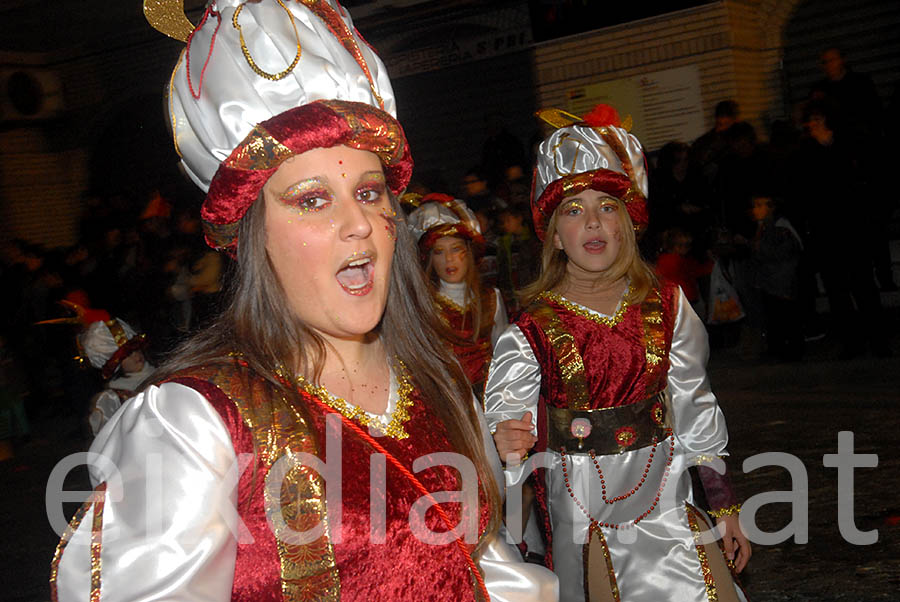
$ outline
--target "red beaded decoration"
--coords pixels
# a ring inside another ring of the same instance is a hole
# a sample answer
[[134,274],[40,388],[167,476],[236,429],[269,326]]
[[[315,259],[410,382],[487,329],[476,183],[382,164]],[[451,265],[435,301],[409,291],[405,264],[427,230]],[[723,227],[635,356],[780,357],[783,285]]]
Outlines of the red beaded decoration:
[[[659,442],[654,436],[654,442],[648,458],[647,464],[639,481],[631,490],[624,494],[610,498],[607,497],[605,479],[601,468],[597,460],[593,449],[589,450],[590,457],[595,467],[601,482],[602,499],[605,503],[610,504],[626,499],[637,492],[641,488],[645,481],[653,460]],[[672,432],[670,428],[666,432],[666,437],[671,436]]]
[[[667,429],[666,438],[670,440],[669,454],[666,463],[665,471],[653,502],[647,510],[639,515],[632,521],[628,523],[616,523],[602,522],[595,519],[575,495],[572,489],[566,465],[566,451],[564,447],[559,450],[565,486],[571,498],[584,515],[596,526],[617,529],[636,525],[650,514],[658,504],[669,475],[674,453],[674,436],[671,429]],[[604,503],[611,504],[626,499],[638,491],[646,479],[659,441],[657,441],[651,450],[649,459],[639,483],[626,494],[607,499],[606,494],[605,481],[592,449],[589,453],[591,458],[600,476]]]
[[[218,31],[221,24],[221,15],[211,7],[207,7],[198,25],[191,33],[188,37],[186,44],[186,66],[185,71],[190,92],[195,99],[199,99],[201,92],[204,75],[212,54],[213,48]],[[204,24],[210,14],[214,15],[217,19],[216,27],[211,38],[209,51],[201,71],[198,87],[195,93],[191,79],[190,60],[190,47],[194,35]]]

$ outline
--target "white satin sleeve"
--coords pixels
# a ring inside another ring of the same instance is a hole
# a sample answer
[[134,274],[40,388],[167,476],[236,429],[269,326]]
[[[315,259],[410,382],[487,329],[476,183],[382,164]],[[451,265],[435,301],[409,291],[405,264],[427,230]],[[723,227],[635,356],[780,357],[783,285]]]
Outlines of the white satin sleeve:
[[[505,526],[501,524],[499,531],[483,547],[479,562],[488,592],[492,602],[557,602],[559,594],[558,578],[555,573],[543,566],[524,562],[518,550],[508,543]],[[473,401],[481,428],[484,446],[502,499],[505,495],[504,479],[502,466],[481,408],[481,404],[473,397]]]
[[689,457],[700,455],[710,456],[727,455],[726,448],[728,437],[724,416],[711,389],[706,369],[709,353],[708,336],[704,325],[679,288],[677,300],[678,306],[669,358],[670,364],[667,376],[676,436]]
[[522,332],[516,325],[510,325],[499,338],[495,346],[485,390],[485,415],[490,431],[494,432],[499,422],[510,419],[520,419],[525,412],[530,411],[536,418],[541,381],[541,371],[532,348]]
[[495,309],[494,320],[491,335],[491,342],[492,346],[495,346],[499,338],[506,329],[508,325],[508,318],[502,297],[498,289],[494,287],[495,301]]
[[[531,412],[533,424],[536,424],[537,411],[540,392],[541,378],[540,366],[528,341],[517,325],[510,325],[497,341],[494,351],[485,390],[485,415],[490,432],[494,432],[499,422],[511,419],[521,419],[526,412]],[[517,466],[508,466],[506,470],[506,481],[508,486],[516,484],[528,476],[525,472],[524,463]],[[531,433],[537,434],[535,426]]]
[[[93,460],[89,467],[93,485],[107,482],[102,519],[100,591],[103,601],[221,601],[230,600],[237,545],[231,526],[236,525],[236,459],[228,430],[215,410],[198,391],[179,384],[169,383],[150,388],[126,402],[96,437],[90,451],[102,455],[106,460]],[[60,601],[91,599],[91,523],[95,506],[85,516],[61,555],[56,582]]]

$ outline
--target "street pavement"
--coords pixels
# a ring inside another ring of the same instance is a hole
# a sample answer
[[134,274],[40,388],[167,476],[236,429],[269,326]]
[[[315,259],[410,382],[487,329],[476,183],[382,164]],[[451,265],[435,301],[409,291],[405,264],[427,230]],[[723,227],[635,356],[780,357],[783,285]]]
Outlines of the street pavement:
[[[808,541],[802,544],[792,539],[768,545],[754,544],[752,560],[742,579],[752,602],[823,601],[900,601],[900,408],[900,338],[896,334],[897,310],[892,310],[888,327],[892,333],[893,359],[864,356],[839,362],[835,345],[826,339],[809,344],[807,357],[798,363],[774,364],[759,361],[742,346],[714,349],[710,364],[710,378],[729,422],[732,478],[743,499],[794,488],[788,470],[776,464],[744,473],[743,460],[768,452],[781,452],[798,457],[808,478]],[[34,434],[13,459],[0,462],[0,481],[4,490],[0,503],[6,529],[0,549],[0,600],[14,602],[50,601],[48,582],[49,565],[58,538],[48,524],[44,498],[48,475],[59,459],[84,448],[74,416],[46,418],[34,425]],[[877,541],[870,545],[854,545],[843,538],[838,523],[838,469],[823,466],[823,455],[837,453],[840,431],[852,431],[855,454],[877,454],[877,467],[853,469],[853,522],[859,531],[877,530]],[[796,509],[786,503],[763,504],[753,521],[762,532],[774,533],[789,524]],[[76,468],[66,480],[66,489],[87,489],[86,471]],[[70,517],[77,505],[67,503],[65,513]],[[794,523],[801,532],[807,525]]]

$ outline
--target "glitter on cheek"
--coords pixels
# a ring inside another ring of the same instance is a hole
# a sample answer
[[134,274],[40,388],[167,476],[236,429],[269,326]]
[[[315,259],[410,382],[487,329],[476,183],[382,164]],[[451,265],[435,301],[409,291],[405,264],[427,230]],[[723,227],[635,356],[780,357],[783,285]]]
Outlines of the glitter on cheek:
[[397,240],[396,227],[396,223],[395,219],[396,215],[396,212],[392,210],[390,212],[386,209],[382,209],[381,213],[381,217],[385,219],[385,228],[392,242]]

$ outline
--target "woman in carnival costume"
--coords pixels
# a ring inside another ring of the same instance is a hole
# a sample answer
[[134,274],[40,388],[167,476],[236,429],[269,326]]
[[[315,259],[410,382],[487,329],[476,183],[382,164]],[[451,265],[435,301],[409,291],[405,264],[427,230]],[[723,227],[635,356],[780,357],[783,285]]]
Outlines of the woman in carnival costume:
[[[548,546],[547,563],[560,576],[561,600],[695,601],[744,599],[728,568],[741,571],[750,556],[750,547],[739,526],[736,503],[720,458],[726,454],[727,433],[724,418],[709,385],[705,368],[709,348],[704,327],[677,286],[657,280],[639,255],[634,229],[647,227],[645,162],[640,142],[621,127],[615,110],[602,104],[583,119],[552,109],[538,115],[557,129],[539,146],[532,202],[535,227],[544,244],[541,276],[525,293],[527,308],[496,344],[486,390],[485,407],[500,455],[507,461],[507,484],[519,484],[537,467],[535,485],[540,518]],[[695,507],[688,466],[698,465],[707,500],[723,534],[721,551],[703,513]],[[541,452],[519,463],[528,450]]]
[[439,315],[457,339],[452,342],[452,348],[477,396],[482,398],[493,346],[508,324],[504,304],[497,288],[483,288],[477,266],[477,262],[484,250],[485,242],[475,215],[465,206],[464,202],[445,194],[431,193],[418,200],[418,208],[409,215],[409,224],[417,238],[421,258]]
[[207,242],[237,258],[228,306],[212,325],[182,345],[161,369],[156,383],[125,403],[97,437],[91,450],[100,454],[89,468],[96,488],[63,537],[53,563],[52,587],[55,599],[150,600],[525,600],[556,599],[556,578],[548,570],[518,562],[514,550],[497,537],[499,460],[486,454],[483,420],[460,368],[435,334],[438,323],[408,227],[401,221],[396,197],[408,183],[413,166],[404,133],[394,116],[394,97],[383,64],[357,33],[342,6],[321,0],[242,2],[223,0],[210,4],[195,29],[166,2],[144,4],[150,20],[188,43],[170,80],[169,109],[183,169],[207,194],[202,210]]

